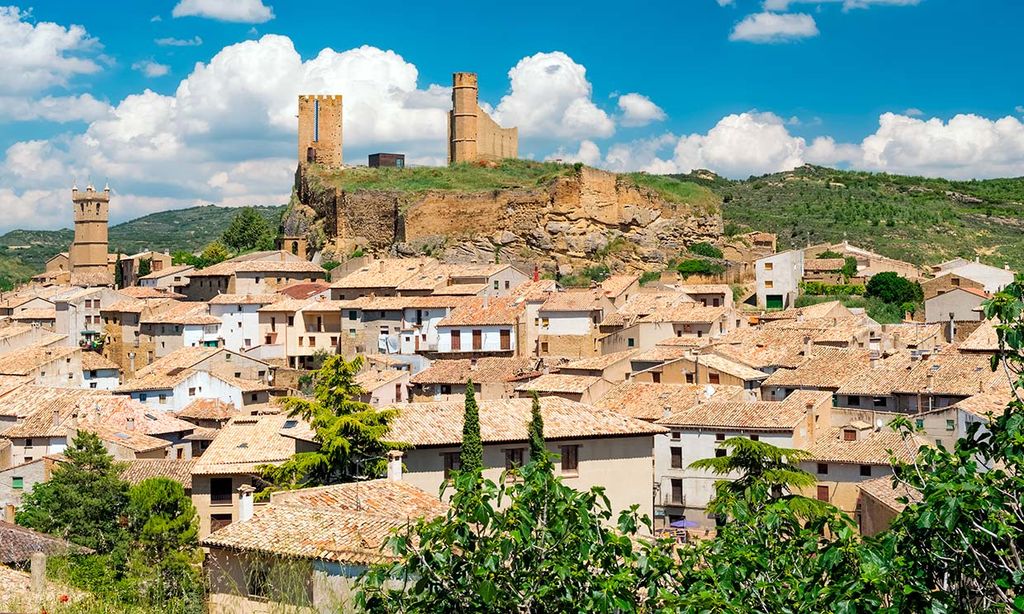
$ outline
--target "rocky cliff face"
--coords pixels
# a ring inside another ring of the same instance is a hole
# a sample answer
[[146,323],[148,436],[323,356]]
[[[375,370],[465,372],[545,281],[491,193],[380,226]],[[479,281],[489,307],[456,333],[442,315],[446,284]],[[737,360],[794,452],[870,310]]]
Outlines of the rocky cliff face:
[[415,193],[373,190],[346,191],[322,185],[314,178],[297,173],[296,192],[300,203],[315,212],[339,253],[345,254],[358,247],[371,251],[404,255],[429,254],[449,260],[469,262],[510,262],[568,273],[601,261],[614,270],[649,270],[682,252],[690,244],[701,241],[716,242],[721,238],[722,220],[719,207],[668,202],[655,191],[638,186],[626,177],[584,167],[577,172],[554,180],[549,187],[533,189],[507,189],[473,193],[436,190]]

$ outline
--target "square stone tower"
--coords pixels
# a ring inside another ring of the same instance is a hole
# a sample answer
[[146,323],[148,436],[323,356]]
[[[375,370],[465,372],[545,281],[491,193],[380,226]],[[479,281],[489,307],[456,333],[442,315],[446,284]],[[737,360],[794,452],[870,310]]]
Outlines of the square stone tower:
[[69,251],[69,265],[72,283],[78,285],[109,285],[112,281],[108,261],[108,229],[110,189],[108,185],[102,192],[95,191],[92,185],[88,185],[85,191],[79,191],[76,185],[72,189],[72,196],[74,216],[74,239]]
[[518,128],[502,128],[485,112],[478,105],[478,82],[476,73],[457,72],[453,74],[452,109],[449,114],[448,129],[449,137],[448,160],[450,164],[480,161],[495,161],[506,158],[516,158],[518,154]]
[[300,164],[315,162],[327,167],[339,168],[343,165],[342,148],[343,139],[342,124],[342,116],[343,108],[341,95],[299,95],[298,100],[298,160]]

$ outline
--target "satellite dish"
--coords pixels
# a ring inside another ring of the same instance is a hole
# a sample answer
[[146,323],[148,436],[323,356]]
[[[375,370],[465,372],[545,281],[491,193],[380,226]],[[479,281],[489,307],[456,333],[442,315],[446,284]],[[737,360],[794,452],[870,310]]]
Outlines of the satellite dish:
[[705,396],[709,398],[713,396],[716,392],[716,390],[713,385],[709,384],[707,384],[704,390],[704,392]]

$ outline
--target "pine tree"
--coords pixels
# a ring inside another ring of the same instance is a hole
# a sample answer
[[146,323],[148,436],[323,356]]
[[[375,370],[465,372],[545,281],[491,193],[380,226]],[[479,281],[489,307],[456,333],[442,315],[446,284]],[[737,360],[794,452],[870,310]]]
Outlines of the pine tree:
[[226,246],[238,252],[256,247],[262,237],[269,234],[269,226],[266,220],[253,207],[245,207],[237,213],[223,234],[222,241]]
[[539,396],[537,391],[533,391],[532,396],[531,419],[528,426],[528,434],[530,450],[530,458],[531,462],[549,462],[549,459],[545,444],[543,430],[543,421]]
[[119,478],[122,466],[115,461],[95,434],[81,430],[64,453],[66,461],[58,464],[48,481],[37,485],[23,499],[21,508],[16,517],[17,524],[58,536],[101,553],[109,552],[123,542],[125,535],[119,520],[127,504],[129,484]]
[[464,421],[462,443],[460,455],[460,468],[463,473],[474,473],[479,476],[483,470],[483,453],[479,417],[479,410],[476,402],[473,381],[469,380],[466,384]]
[[130,566],[133,575],[145,580],[139,584],[148,588],[150,603],[162,603],[169,599],[201,601],[202,583],[196,567],[201,555],[198,545],[198,528],[196,510],[181,484],[167,478],[159,477],[144,480],[130,489],[127,516],[129,529],[135,539],[132,550]]

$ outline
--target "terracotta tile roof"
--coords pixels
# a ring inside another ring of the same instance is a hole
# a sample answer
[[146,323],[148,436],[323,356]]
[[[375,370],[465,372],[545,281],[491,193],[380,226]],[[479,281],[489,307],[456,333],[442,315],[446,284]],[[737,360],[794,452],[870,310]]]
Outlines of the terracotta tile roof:
[[90,351],[82,351],[82,367],[84,371],[99,370],[114,370],[119,371],[121,367],[98,352]]
[[200,427],[196,426],[191,434],[185,436],[183,439],[189,441],[212,441],[219,433],[219,429]]
[[720,294],[724,295],[727,301],[731,301],[733,296],[731,286],[727,284],[676,284],[674,286],[677,290],[689,295],[716,294]]
[[665,322],[706,324],[721,321],[725,315],[731,311],[731,307],[705,307],[697,303],[684,303],[666,309],[660,310],[643,317],[638,321],[645,322]]
[[19,324],[9,323],[5,326],[0,326],[0,339],[5,339],[21,335],[29,332],[32,330],[32,326],[28,324]]
[[330,284],[324,281],[316,281],[312,282],[300,282],[292,284],[278,290],[279,294],[287,297],[299,299],[310,298],[326,291],[330,288]]
[[839,388],[853,378],[870,369],[870,350],[848,349],[815,346],[812,351],[812,357],[806,358],[803,363],[794,369],[778,369],[763,382],[762,386],[800,386],[827,389]]
[[985,354],[967,354],[948,350],[934,354],[930,358],[918,362],[905,378],[899,382],[894,392],[913,394],[929,391],[933,394],[970,396],[993,389],[1008,387],[1006,376],[1000,371],[993,372],[990,367],[989,356]]
[[119,289],[118,293],[133,299],[159,299],[164,298],[177,299],[184,298],[184,295],[179,294],[166,289],[138,286],[132,286]]
[[[809,461],[818,462],[858,464],[890,465],[892,456],[899,462],[909,462],[916,458],[919,447],[929,444],[923,439],[913,434],[904,442],[902,435],[887,426],[883,426],[877,430],[870,426],[866,428],[857,428],[853,425],[821,429],[816,435],[815,440],[806,450],[810,454]],[[856,430],[856,439],[852,441],[844,441],[844,430]]]
[[1012,392],[1007,389],[1002,389],[976,394],[959,401],[952,406],[978,417],[983,418],[987,418],[1002,414],[1013,398]]
[[391,369],[386,370],[365,370],[359,373],[355,379],[357,384],[369,393],[409,375],[408,372]]
[[631,363],[664,363],[682,358],[690,354],[693,348],[690,346],[681,346],[657,345],[649,349],[634,355],[631,359]]
[[892,475],[859,482],[858,486],[862,494],[869,496],[896,513],[902,512],[908,505],[899,499],[904,499],[911,504],[922,500],[920,492],[902,483],[894,488]]
[[658,424],[680,427],[696,427],[761,430],[766,431],[791,431],[807,416],[808,405],[817,406],[824,404],[831,404],[831,394],[827,392],[803,390],[798,390],[789,395],[785,400],[780,402],[760,401],[751,402],[747,401],[711,402],[695,404],[657,420]]
[[190,273],[190,277],[232,276],[238,273],[264,273],[268,274],[281,273],[306,273],[323,275],[327,272],[320,266],[306,260],[290,260],[286,261],[274,260],[250,260],[248,261],[226,261],[201,269],[196,270]]
[[105,307],[101,307],[100,313],[141,313],[147,308],[148,304],[145,300],[130,298],[117,301]]
[[314,298],[307,302],[301,311],[313,313],[326,313],[324,312],[338,313],[347,303],[347,301],[334,300]]
[[268,293],[266,294],[220,294],[212,298],[208,302],[212,305],[235,305],[239,304],[246,305],[262,305],[274,303],[282,297],[277,294]]
[[[0,397],[20,387],[33,383],[34,379],[32,376],[0,375]],[[0,415],[5,415],[1,409],[0,411]],[[0,407],[2,407],[2,403],[0,403]]]
[[125,468],[120,477],[124,480],[134,485],[146,479],[157,477],[165,477],[180,483],[185,487],[186,491],[191,490],[192,481],[191,474],[197,459],[188,460],[166,459],[137,459],[125,462]]
[[29,375],[42,366],[61,360],[72,358],[77,354],[81,353],[80,349],[76,347],[48,346],[33,345],[21,348],[16,351],[0,355],[0,375]]
[[331,288],[342,289],[358,289],[395,288],[403,282],[419,274],[422,269],[437,262],[427,258],[414,258],[406,259],[398,258],[396,259],[385,259],[373,261],[361,268],[352,272],[331,284]]
[[840,271],[845,264],[844,258],[818,258],[816,259],[805,259],[804,264],[804,268],[805,272],[827,272]]
[[603,370],[621,361],[628,360],[636,354],[639,350],[633,349],[618,352],[574,360],[558,365],[558,369],[571,370]]
[[98,426],[114,431],[134,432],[149,435],[158,435],[192,431],[196,426],[177,418],[170,413],[153,409],[145,404],[126,396],[119,395],[101,399],[94,403],[84,403],[79,412],[79,425],[83,428]]
[[666,310],[686,302],[693,302],[691,298],[682,292],[639,292],[632,295],[613,313],[607,314],[601,324],[603,326],[625,326],[640,318],[655,313]]
[[541,394],[565,393],[572,394],[580,394],[584,393],[594,386],[607,381],[602,376],[572,375],[557,373],[543,375],[526,383],[522,384],[516,388],[516,392],[529,392],[536,391]]
[[635,418],[650,421],[661,419],[669,413],[683,410],[696,405],[699,398],[708,401],[733,401],[745,398],[745,392],[740,386],[724,386],[685,384],[659,384],[628,381],[616,385],[595,403],[596,406]]
[[[662,428],[601,408],[556,397],[541,397],[541,405],[546,439],[552,440],[640,435],[650,435],[665,432]],[[392,426],[389,437],[421,447],[458,445],[461,441],[464,410],[464,402],[453,401],[401,404],[395,406],[400,412]],[[503,400],[478,400],[482,440],[487,443],[526,441],[532,401],[526,398]]]
[[847,395],[884,396],[891,395],[916,364],[907,353],[897,353],[883,360],[879,360],[874,367],[869,366],[841,384],[837,390],[836,394]]
[[38,299],[46,300],[48,302],[52,302],[48,300],[65,288],[55,287],[48,289],[39,289],[35,292],[15,293],[8,293],[0,302],[0,308],[14,309],[28,302]]
[[531,302],[544,301],[550,293],[558,291],[558,284],[554,280],[546,279],[542,279],[537,281],[529,281],[513,289],[510,295],[518,302]]
[[[54,411],[58,411],[62,421],[71,415],[77,405],[89,403],[101,398],[107,398],[111,396],[109,392],[82,388],[64,388],[30,385],[21,385],[0,397],[0,416],[20,418],[27,419],[20,426],[22,431],[33,430],[33,426],[28,419],[35,414],[41,417],[46,414],[52,427]],[[49,431],[49,427],[38,429]],[[42,426],[35,423],[35,427]]]
[[448,326],[474,326],[497,325],[513,325],[518,323],[523,311],[522,307],[515,304],[509,296],[484,300],[475,301],[456,308],[438,323],[437,327]]
[[433,296],[474,296],[479,295],[488,288],[488,284],[484,283],[478,284],[454,284],[446,286],[433,290]]
[[214,368],[209,371],[210,375],[244,392],[256,392],[270,390],[272,386],[263,381],[233,377],[233,371],[230,366],[220,366]]
[[94,424],[80,426],[83,430],[87,430],[95,434],[102,440],[114,443],[137,453],[143,453],[169,447],[171,442],[136,431],[121,431]]
[[226,420],[240,413],[238,409],[231,403],[226,402],[219,399],[209,398],[201,398],[193,401],[177,413],[177,417],[182,419],[205,420]]
[[140,324],[168,324],[197,325],[220,324],[220,319],[209,315],[207,303],[185,302],[179,302],[175,304],[170,304],[158,312],[140,318]]
[[425,309],[452,308],[464,305],[478,303],[478,299],[471,297],[433,295],[426,296],[390,297],[362,297],[347,301],[340,301],[342,309],[354,309],[366,311],[398,311],[406,309]]
[[29,308],[12,314],[11,318],[16,321],[49,320],[56,320],[56,312],[54,308]]
[[633,274],[621,274],[610,276],[599,284],[599,287],[605,296],[613,298],[620,296],[636,282],[639,280],[640,276]]
[[196,373],[198,371],[188,368],[180,368],[165,372],[148,372],[144,374],[138,374],[113,390],[118,393],[125,394],[133,392],[140,392],[160,390],[170,390]]
[[236,416],[225,425],[195,465],[193,473],[199,475],[221,475],[254,473],[259,464],[278,464],[290,458],[295,452],[295,441],[280,434],[286,423],[298,425],[298,421],[281,414],[271,414],[262,416]]
[[850,311],[838,301],[829,301],[803,307],[786,309],[781,311],[767,312],[760,317],[765,320],[794,320],[801,316],[806,320],[818,319],[822,318],[847,316],[852,315]]
[[143,276],[139,277],[140,280],[145,279],[162,279],[162,278],[186,273],[194,269],[194,267],[190,265],[174,265],[167,268],[152,272]]
[[311,299],[297,299],[279,296],[277,301],[263,306],[257,310],[261,313],[293,313],[297,312],[310,303]]
[[472,359],[445,359],[433,361],[430,367],[412,377],[410,381],[414,384],[464,384],[469,378],[478,383],[490,383],[511,382],[536,373],[537,359],[518,357],[488,357],[477,359],[474,366]]
[[285,493],[292,498],[273,497],[270,505],[258,511],[247,521],[234,523],[208,536],[203,542],[204,546],[267,553],[282,556],[323,560],[358,565],[364,565],[390,559],[390,555],[382,551],[383,543],[395,532],[420,517],[433,517],[446,513],[446,506],[430,495],[405,483],[378,480],[319,488],[309,493],[302,490]]
[[942,342],[942,325],[938,323],[928,324],[927,323],[903,323],[886,325],[884,332],[889,335],[898,335],[900,344],[909,347],[916,347],[929,342]]
[[965,352],[996,352],[999,350],[998,343],[998,339],[995,327],[995,322],[991,320],[983,320],[978,328],[973,331],[959,346],[959,350]]
[[585,290],[570,290],[551,294],[541,306],[539,312],[587,312],[601,310],[603,306],[603,299],[602,292],[597,289],[589,289]]
[[145,375],[153,373],[165,373],[176,369],[192,367],[222,351],[222,348],[199,346],[197,347],[182,347],[138,370],[136,375]]
[[71,552],[89,552],[89,550],[66,541],[58,537],[39,532],[0,520],[0,563],[7,565],[23,563],[29,561],[33,553],[41,552],[49,556],[62,555]]
[[684,359],[693,360],[698,363],[700,368],[710,368],[715,370],[735,377],[745,381],[759,381],[767,379],[770,376],[762,371],[751,368],[741,363],[719,355],[708,353],[702,353],[698,355],[689,355]]

